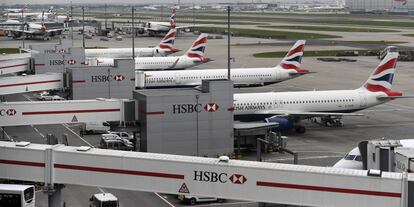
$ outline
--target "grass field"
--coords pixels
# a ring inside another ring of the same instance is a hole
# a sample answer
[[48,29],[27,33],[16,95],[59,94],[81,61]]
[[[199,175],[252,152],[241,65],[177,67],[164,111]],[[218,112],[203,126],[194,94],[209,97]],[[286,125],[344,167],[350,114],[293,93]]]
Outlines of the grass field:
[[0,48],[0,54],[6,53],[4,54],[10,54],[19,53],[19,48]]
[[[253,37],[264,38],[287,39],[312,39],[333,38],[340,38],[340,36],[329,35],[313,33],[292,32],[282,31],[263,30],[249,29],[240,29],[235,28],[231,29],[231,31],[234,35],[239,36],[244,36]],[[211,33],[220,33],[222,34],[226,32],[226,28],[214,27],[198,27],[196,29],[202,32]]]
[[403,36],[414,37],[414,34],[403,34]]
[[319,26],[311,26],[291,25],[281,25],[279,26],[258,26],[264,28],[269,28],[280,29],[278,28],[289,29],[307,30],[318,31],[327,31],[346,32],[398,32],[397,30],[385,29],[362,28],[354,27],[339,27]]
[[[304,51],[304,56],[307,57],[330,56],[337,56],[335,55],[339,52],[347,51],[345,50],[323,50],[321,51]],[[259,58],[270,58],[283,57],[287,54],[286,53],[285,51],[280,51],[276,52],[266,52],[253,54],[254,57]],[[369,50],[354,50],[359,52],[359,54],[363,54]]]

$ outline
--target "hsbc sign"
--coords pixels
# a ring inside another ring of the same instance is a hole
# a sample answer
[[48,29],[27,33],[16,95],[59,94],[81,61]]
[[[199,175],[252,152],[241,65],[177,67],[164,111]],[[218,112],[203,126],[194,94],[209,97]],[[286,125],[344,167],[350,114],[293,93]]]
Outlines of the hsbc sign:
[[110,75],[99,75],[91,76],[91,81],[94,82],[111,82],[113,80],[117,81],[121,81],[125,80],[125,76],[121,75],[122,74],[118,74],[114,76]]
[[193,180],[195,181],[204,182],[223,183],[242,184],[243,184],[247,181],[247,177],[243,175],[239,174],[233,174],[229,176],[229,174],[227,173],[221,173],[209,171],[194,171],[194,175]]
[[207,112],[214,112],[218,110],[219,109],[219,105],[215,103],[207,103],[206,105],[198,104],[176,104],[172,105],[173,109],[173,114],[182,114],[195,113],[199,113],[203,111],[203,110]]
[[17,113],[15,109],[0,109],[0,116],[13,116]]

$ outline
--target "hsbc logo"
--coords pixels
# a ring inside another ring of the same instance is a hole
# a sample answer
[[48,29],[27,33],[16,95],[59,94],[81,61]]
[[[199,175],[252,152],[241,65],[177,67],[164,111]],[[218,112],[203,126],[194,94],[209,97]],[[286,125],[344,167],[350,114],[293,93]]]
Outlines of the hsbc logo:
[[202,104],[174,104],[173,107],[173,114],[178,114],[195,113],[193,112],[200,113],[204,108],[204,111],[209,112],[214,112],[218,110],[219,109],[219,105],[215,103],[209,103],[203,106]]
[[123,75],[120,74],[116,75],[112,78],[117,81],[121,81],[125,79],[125,77]]
[[0,116],[13,116],[17,114],[15,113],[17,113],[15,109],[6,109],[8,110],[4,109],[0,109]]
[[72,65],[76,64],[76,60],[72,59],[71,59],[66,62],[70,65]]
[[243,184],[247,181],[247,177],[243,175],[237,174],[232,174],[234,175],[230,176],[229,180],[234,184]]
[[243,184],[247,182],[247,177],[243,175],[239,174],[234,174],[230,176],[229,177],[227,173],[220,173],[209,171],[194,171],[194,175],[193,180],[195,181],[204,182],[223,183],[228,183],[229,181],[234,184]]
[[66,53],[66,50],[65,49],[61,49],[56,52],[58,53]]
[[204,106],[204,110],[207,112],[214,112],[218,110],[219,106],[215,103],[209,103]]

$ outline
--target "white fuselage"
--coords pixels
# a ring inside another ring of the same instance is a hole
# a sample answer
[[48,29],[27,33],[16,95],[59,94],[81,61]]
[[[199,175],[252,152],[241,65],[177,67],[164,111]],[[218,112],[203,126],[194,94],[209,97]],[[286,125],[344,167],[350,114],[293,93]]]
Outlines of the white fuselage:
[[[198,65],[204,62],[197,58],[190,58],[186,56],[174,56],[172,57],[141,57],[135,58],[135,69],[140,70],[157,70],[180,69],[184,69]],[[97,65],[100,66],[113,66],[114,64],[114,58],[97,58]]]
[[[320,91],[290,92],[249,93],[234,94],[234,115],[252,115],[259,111],[285,111],[288,115],[289,111],[296,112],[333,112],[344,113],[357,111],[377,105],[385,102],[390,99],[381,101],[376,98],[381,95],[381,92],[373,93],[360,88],[355,90],[342,90]],[[273,113],[269,113],[269,117],[273,115]]]
[[[125,58],[132,57],[132,48],[106,48],[104,49],[85,49],[85,56],[88,58],[98,57],[113,58]],[[159,47],[155,47],[153,48],[135,48],[135,56],[138,57],[147,57],[162,56],[166,56],[170,54],[167,50],[158,48]]]
[[[145,83],[144,87],[149,88],[178,87],[183,87],[187,86],[190,87],[194,86],[201,85],[202,80],[207,79],[228,79],[228,69],[200,69],[198,70],[191,70],[169,71],[148,71],[144,72],[145,76]],[[268,84],[275,83],[286,80],[292,78],[286,70],[286,72],[279,70],[275,68],[247,68],[243,69],[239,68],[240,69],[231,69],[231,78],[236,86],[263,85]]]

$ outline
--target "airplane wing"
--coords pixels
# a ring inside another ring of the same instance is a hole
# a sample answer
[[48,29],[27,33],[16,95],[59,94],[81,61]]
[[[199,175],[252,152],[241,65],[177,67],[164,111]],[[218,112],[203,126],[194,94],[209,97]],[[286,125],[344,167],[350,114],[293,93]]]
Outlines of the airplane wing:
[[177,59],[172,65],[167,68],[168,69],[173,69],[177,64],[180,58],[177,58]]
[[358,113],[345,113],[325,112],[313,112],[295,111],[275,110],[261,110],[254,113],[257,114],[261,114],[265,115],[266,114],[274,116],[291,116],[305,118],[320,117],[324,117],[337,116],[335,117],[344,116],[364,116],[364,114]]
[[407,98],[414,98],[414,96],[412,95],[410,96],[381,96],[376,98],[379,100],[385,100],[392,99]]

